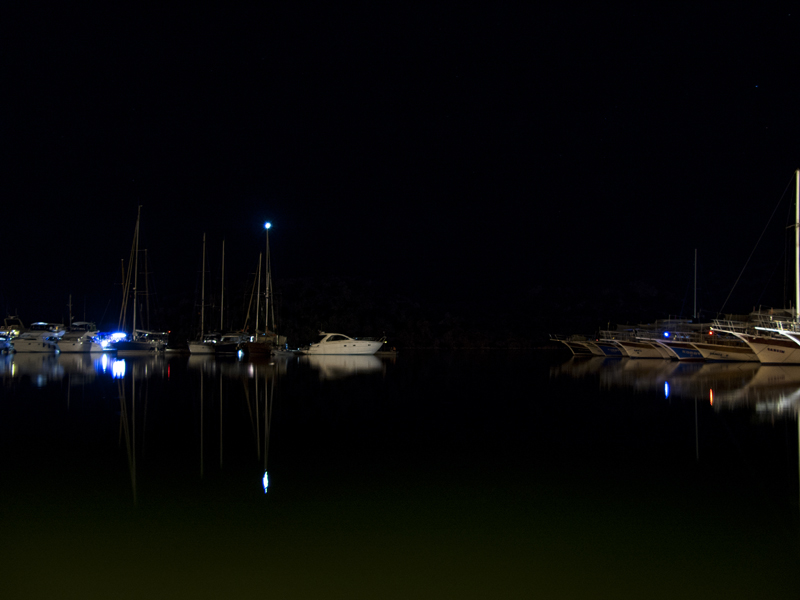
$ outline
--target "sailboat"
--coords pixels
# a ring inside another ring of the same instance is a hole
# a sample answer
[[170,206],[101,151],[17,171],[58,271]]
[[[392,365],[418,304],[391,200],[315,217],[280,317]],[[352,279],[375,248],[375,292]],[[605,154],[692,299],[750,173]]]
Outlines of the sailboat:
[[215,354],[215,345],[213,340],[205,337],[204,325],[205,313],[205,276],[206,236],[204,232],[203,238],[202,272],[201,277],[201,307],[200,334],[198,339],[187,343],[191,354]]
[[164,351],[168,337],[168,332],[159,332],[137,329],[138,287],[138,274],[139,240],[141,205],[139,205],[138,210],[132,250],[132,259],[129,263],[128,273],[124,285],[124,296],[120,319],[120,329],[124,326],[125,317],[127,310],[128,291],[131,275],[131,267],[133,271],[133,287],[132,294],[133,304],[131,337],[127,339],[116,342],[115,347],[118,355],[125,354],[143,354]]
[[[258,293],[255,326],[255,334],[251,340],[243,344],[243,348],[249,355],[268,355],[274,352],[275,348],[285,343],[285,339],[270,331],[270,315],[273,329],[275,329],[274,302],[271,306],[272,294],[271,267],[268,233],[272,223],[266,222],[265,226],[266,234],[266,250],[264,262],[265,283],[264,294],[265,303],[264,318],[264,332],[259,332],[260,294],[260,289]],[[259,255],[258,280],[258,287],[260,288],[261,259]]]
[[248,340],[248,336],[241,331],[225,331],[225,306],[224,302],[225,276],[225,241],[223,238],[222,247],[221,289],[220,304],[220,322],[219,335],[215,345],[215,353],[218,355],[236,355],[242,347],[242,344]]
[[795,303],[793,308],[778,310],[773,309],[755,311],[748,316],[747,320],[722,319],[714,321],[713,330],[733,335],[747,343],[762,364],[800,364],[800,327],[797,310],[800,305],[800,168],[795,173]]

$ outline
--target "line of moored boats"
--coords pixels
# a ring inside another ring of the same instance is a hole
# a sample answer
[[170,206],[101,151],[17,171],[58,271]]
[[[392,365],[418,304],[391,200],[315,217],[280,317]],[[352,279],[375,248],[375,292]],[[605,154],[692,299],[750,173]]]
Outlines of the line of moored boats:
[[[18,317],[7,317],[0,329],[0,353],[22,352],[27,353],[90,353],[113,352],[119,355],[132,354],[145,354],[188,350],[170,348],[168,344],[168,333],[139,330],[132,337],[122,333],[100,333],[93,322],[77,321],[68,326],[56,323],[36,322],[26,328]],[[235,355],[241,353],[262,356],[281,353],[308,354],[372,355],[384,350],[385,338],[352,338],[343,334],[320,332],[318,341],[291,351],[286,346],[286,338],[269,332],[253,335],[240,332],[225,334],[208,334],[199,342],[189,342],[188,352],[192,354],[219,355]]]
[[689,361],[758,362],[765,364],[800,364],[800,326],[795,309],[758,309],[747,315],[729,315],[706,323],[687,319],[670,319],[633,327],[619,325],[613,330],[600,330],[596,336],[553,336],[552,339],[566,345],[575,356],[593,356],[661,359]]

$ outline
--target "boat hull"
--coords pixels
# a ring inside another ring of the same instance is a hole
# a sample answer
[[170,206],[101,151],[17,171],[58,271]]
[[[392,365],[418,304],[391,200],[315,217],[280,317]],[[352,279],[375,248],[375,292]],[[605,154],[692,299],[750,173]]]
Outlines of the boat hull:
[[742,335],[742,339],[746,341],[757,357],[762,364],[800,364],[800,343],[794,341],[788,337],[784,339],[756,336]]
[[242,348],[247,355],[254,356],[268,356],[271,352],[271,344],[264,342],[245,342],[242,346]]
[[103,352],[103,349],[101,345],[95,342],[88,340],[65,340],[62,338],[58,343],[58,348],[61,353],[82,353]]
[[664,354],[658,350],[656,346],[650,343],[624,340],[615,340],[617,344],[619,344],[630,358],[647,359],[660,359],[664,358]]
[[116,351],[118,356],[131,355],[145,355],[154,353],[158,351],[158,346],[148,341],[120,341],[115,344]]
[[578,356],[593,356],[592,350],[585,345],[585,343],[581,342],[562,340],[558,340],[562,343],[569,348],[573,355]]
[[22,353],[54,353],[58,352],[58,344],[55,342],[40,338],[36,339],[28,339],[19,337],[12,340],[12,344],[15,352]]
[[384,342],[376,341],[350,340],[346,343],[334,342],[319,344],[314,344],[309,347],[299,350],[299,353],[305,355],[374,355],[382,346]]
[[619,357],[628,356],[624,349],[615,343],[612,342],[596,341],[591,344],[599,349],[603,356],[610,357]]
[[194,355],[197,354],[202,354],[206,355],[211,354],[215,354],[215,345],[210,343],[200,342],[189,342],[188,345],[190,353]]
[[754,351],[748,346],[734,346],[693,342],[692,344],[703,356],[706,361],[721,362],[760,362]]
[[703,354],[689,342],[681,342],[661,341],[659,343],[671,350],[679,361],[694,361],[699,362],[704,360]]

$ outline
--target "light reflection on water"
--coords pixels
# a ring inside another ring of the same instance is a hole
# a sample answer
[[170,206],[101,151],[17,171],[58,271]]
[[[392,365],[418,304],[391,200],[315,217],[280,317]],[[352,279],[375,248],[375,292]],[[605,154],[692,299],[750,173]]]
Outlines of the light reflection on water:
[[731,362],[683,363],[678,361],[594,358],[582,358],[574,357],[563,363],[550,368],[550,378],[596,378],[601,389],[628,389],[638,393],[652,392],[657,395],[662,390],[664,400],[680,399],[694,402],[694,440],[696,461],[701,460],[698,402],[705,403],[717,413],[724,411],[746,411],[754,415],[758,421],[773,424],[779,419],[791,420],[797,433],[794,452],[798,466],[798,488],[800,488],[800,365],[765,365],[755,362]]
[[320,379],[327,379],[331,380],[361,374],[382,372],[385,364],[377,357],[370,355],[305,355],[300,357],[300,364],[307,364],[318,372]]
[[[532,597],[544,588],[550,597],[647,597],[654,578],[664,583],[664,597],[734,594],[744,584],[756,585],[768,596],[791,586],[796,543],[772,535],[787,530],[785,510],[763,515],[760,508],[786,495],[760,496],[729,483],[743,470],[739,455],[713,436],[714,419],[752,408],[724,395],[768,388],[757,384],[760,370],[750,366],[734,369],[653,361],[555,361],[532,355],[409,353],[392,363],[371,356],[350,360],[292,356],[250,361],[235,357],[125,357],[124,377],[114,380],[114,357],[54,357],[2,362],[2,455],[8,472],[0,512],[15,518],[2,541],[11,574],[57,566],[58,578],[12,576],[12,585],[36,586],[40,596],[64,586],[85,591],[88,581],[107,597],[124,588],[134,596],[157,579],[173,595],[224,596],[240,586],[260,598],[266,578],[279,597]],[[694,461],[696,416],[690,402],[697,397],[701,440],[709,460]],[[791,383],[790,372],[764,370],[766,383]],[[55,473],[56,480],[37,484],[43,472]],[[713,409],[708,403],[708,389],[715,389]]]
[[728,363],[683,363],[676,361],[591,357],[593,358],[573,358],[550,369],[551,378],[567,377],[579,379],[590,377],[598,378],[599,386],[606,389],[625,388],[640,392],[663,392],[662,396],[667,399],[676,397],[707,402],[719,410],[737,407],[749,407],[757,409],[759,413],[774,412],[796,414],[800,411],[800,366],[786,365],[763,365],[754,362]]

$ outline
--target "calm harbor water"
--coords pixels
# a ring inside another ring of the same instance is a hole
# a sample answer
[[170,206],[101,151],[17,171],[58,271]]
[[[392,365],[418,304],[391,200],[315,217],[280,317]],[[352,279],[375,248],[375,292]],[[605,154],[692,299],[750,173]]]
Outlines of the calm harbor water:
[[142,598],[488,598],[785,598],[796,597],[800,578],[800,487],[798,483],[800,369],[624,359],[572,359],[558,352],[408,352],[395,357],[289,357],[260,361],[171,356],[118,359],[100,356],[20,354],[0,357],[0,517],[2,524],[0,571],[4,598]]

